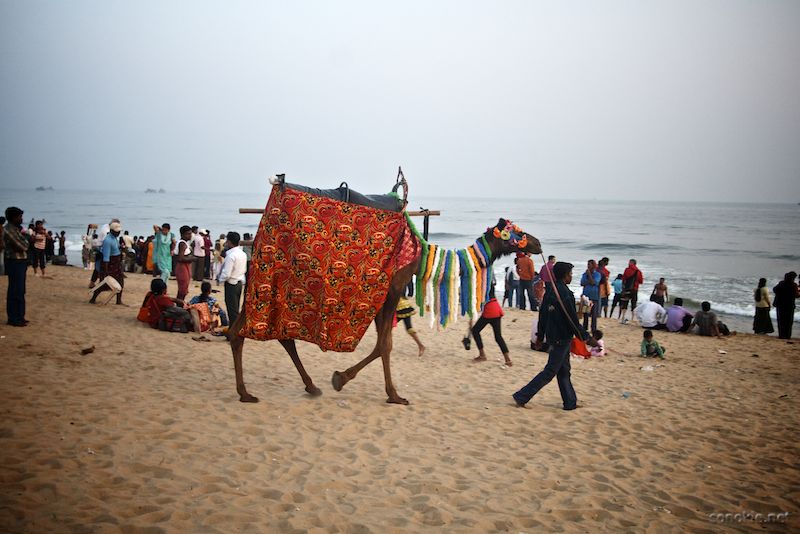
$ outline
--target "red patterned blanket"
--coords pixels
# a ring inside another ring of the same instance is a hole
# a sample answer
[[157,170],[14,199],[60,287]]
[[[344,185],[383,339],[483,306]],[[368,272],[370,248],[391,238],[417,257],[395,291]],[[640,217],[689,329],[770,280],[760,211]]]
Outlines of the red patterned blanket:
[[420,247],[403,214],[340,201],[279,185],[274,185],[254,242],[252,260],[245,299],[246,321],[240,333],[245,337],[258,340],[293,339],[311,342],[326,350],[349,352],[354,350],[382,306],[395,271],[419,257]]

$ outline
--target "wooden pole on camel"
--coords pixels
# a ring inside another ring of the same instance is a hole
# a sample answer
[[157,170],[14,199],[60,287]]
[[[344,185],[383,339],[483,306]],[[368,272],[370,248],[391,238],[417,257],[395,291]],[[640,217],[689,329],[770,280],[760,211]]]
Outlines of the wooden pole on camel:
[[[423,237],[427,242],[428,238],[430,216],[441,216],[441,210],[429,210],[422,208],[418,211],[411,211],[407,212],[410,217],[424,217],[423,222]],[[256,214],[261,215],[265,212],[263,208],[239,208],[239,214]],[[239,245],[248,246],[253,245],[253,240],[242,240]]]

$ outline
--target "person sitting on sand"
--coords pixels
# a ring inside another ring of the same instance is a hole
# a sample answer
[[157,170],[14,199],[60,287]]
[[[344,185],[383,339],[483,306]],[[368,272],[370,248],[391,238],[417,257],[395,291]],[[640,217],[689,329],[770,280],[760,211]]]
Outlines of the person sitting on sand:
[[665,309],[655,301],[645,301],[638,305],[634,311],[635,316],[640,325],[644,328],[649,328],[657,330],[666,330],[667,313]]
[[400,299],[396,308],[396,315],[397,319],[402,321],[406,331],[418,346],[418,356],[422,357],[425,351],[425,347],[422,343],[416,331],[412,325],[411,319],[417,312],[409,300],[408,301],[404,295]]
[[604,346],[603,336],[603,332],[600,330],[593,330],[592,335],[597,342],[597,346],[590,347],[590,352],[591,356],[604,356],[608,354]]
[[501,329],[501,321],[504,314],[502,308],[495,297],[494,290],[494,285],[490,291],[490,299],[484,306],[481,316],[471,329],[471,333],[475,340],[479,354],[473,361],[477,362],[486,361],[487,359],[480,333],[483,328],[488,324],[492,327],[495,339],[505,359],[505,365],[512,366],[512,362],[509,355],[509,350],[502,336]]
[[696,313],[691,324],[689,331],[696,325],[700,336],[712,336],[721,337],[721,334],[719,326],[719,321],[715,313],[711,309],[710,303],[707,301],[701,302],[701,310]]
[[539,323],[538,317],[534,317],[532,322],[532,326],[530,344],[531,350],[543,352],[549,352],[549,345],[546,341],[544,337],[545,335],[544,331],[540,331],[538,327]]
[[137,317],[141,322],[146,322],[153,328],[158,328],[163,312],[169,308],[176,308],[183,309],[186,313],[185,321],[187,329],[191,328],[198,332],[200,323],[198,314],[196,310],[185,310],[185,304],[182,300],[167,296],[167,284],[159,278],[155,278],[151,281],[150,290],[145,297],[141,308]]
[[651,330],[644,330],[643,337],[640,348],[642,357],[657,357],[663,360],[666,349],[654,340],[653,333]]
[[[189,307],[193,308],[196,307],[201,320],[201,331],[205,331],[210,330],[213,335],[221,335],[223,328],[229,325],[228,317],[215,298],[211,294],[212,288],[210,282],[205,281],[201,283],[201,294],[197,296],[192,297],[189,302]],[[200,306],[205,304],[205,309]]]
[[683,307],[683,298],[676,297],[672,306],[667,309],[667,320],[666,322],[667,330],[671,332],[687,332],[691,326],[693,317],[691,313]]

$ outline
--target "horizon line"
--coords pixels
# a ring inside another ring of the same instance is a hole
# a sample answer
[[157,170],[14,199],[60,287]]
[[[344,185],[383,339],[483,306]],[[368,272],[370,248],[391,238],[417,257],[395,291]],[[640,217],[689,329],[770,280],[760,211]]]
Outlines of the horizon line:
[[[144,190],[106,189],[56,188],[52,186],[36,186],[40,187],[53,187],[53,189],[47,189],[39,191],[35,188],[0,188],[3,191],[51,193],[64,192],[89,193],[93,192],[104,193],[123,193],[146,194],[167,195],[171,194],[170,190],[164,189],[164,192],[148,192]],[[719,200],[683,199],[681,200],[657,200],[657,202],[669,204],[689,203],[694,204],[741,204],[758,205],[762,204],[773,205],[800,205],[800,202],[772,201],[765,200],[756,202],[741,200]],[[624,203],[654,201],[650,198],[633,198],[627,199],[596,197],[516,197],[512,200],[524,201],[529,200],[552,201],[586,201],[619,202]],[[419,198],[469,200],[481,199],[488,200],[511,200],[507,197],[489,196],[474,196],[423,194]],[[252,191],[243,191],[239,193],[228,191],[195,190],[190,193],[205,194],[211,194],[231,196],[239,194],[247,194]],[[267,192],[271,187],[270,186],[266,188]]]

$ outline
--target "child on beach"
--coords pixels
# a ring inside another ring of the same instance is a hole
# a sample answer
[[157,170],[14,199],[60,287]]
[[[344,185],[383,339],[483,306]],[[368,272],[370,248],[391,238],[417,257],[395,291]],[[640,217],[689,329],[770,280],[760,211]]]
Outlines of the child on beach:
[[[228,326],[229,322],[225,311],[221,309],[215,297],[211,296],[212,287],[210,282],[204,281],[201,285],[201,295],[193,297],[189,300],[189,305],[193,306],[201,304],[205,304],[209,315],[207,328],[201,328],[202,331],[211,330],[212,335],[221,335],[224,327]],[[205,314],[200,313],[201,322]]]
[[592,335],[597,342],[597,346],[590,347],[591,356],[603,356],[607,355],[604,345],[603,336],[603,332],[600,330],[593,330]]
[[490,291],[490,300],[485,304],[481,316],[470,331],[475,340],[479,354],[473,361],[478,362],[487,361],[482,340],[480,334],[481,330],[487,325],[491,325],[495,339],[504,357],[506,366],[512,366],[512,362],[509,355],[509,350],[502,336],[501,329],[501,322],[504,314],[502,308],[494,296],[494,287]]
[[[613,317],[614,309],[619,303],[620,298],[623,291],[622,274],[618,274],[617,278],[610,284],[614,290],[614,294],[611,308],[610,312],[610,316]],[[621,313],[621,308],[618,314],[618,320]]]
[[663,360],[666,349],[654,340],[652,330],[645,330],[643,334],[643,339],[641,343],[641,357],[657,357]]
[[396,308],[396,318],[403,321],[406,331],[416,343],[419,351],[418,356],[422,357],[426,348],[422,343],[411,322],[411,317],[416,314],[416,311],[412,304],[403,295],[400,299]]

